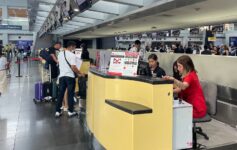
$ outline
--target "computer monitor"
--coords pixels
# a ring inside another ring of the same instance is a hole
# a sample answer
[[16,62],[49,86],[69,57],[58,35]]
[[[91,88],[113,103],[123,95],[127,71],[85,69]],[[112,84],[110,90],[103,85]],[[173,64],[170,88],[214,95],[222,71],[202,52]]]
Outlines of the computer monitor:
[[137,74],[140,75],[145,75],[149,76],[149,63],[144,61],[139,61],[138,65],[138,69]]

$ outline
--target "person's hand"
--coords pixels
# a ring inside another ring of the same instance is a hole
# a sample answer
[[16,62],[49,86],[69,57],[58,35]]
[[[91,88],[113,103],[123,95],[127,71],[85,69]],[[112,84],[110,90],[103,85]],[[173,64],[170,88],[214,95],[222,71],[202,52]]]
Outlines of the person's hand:
[[79,74],[78,73],[78,77],[83,77],[87,76],[83,73]]
[[174,77],[168,76],[163,76],[162,78],[166,80],[169,80],[174,81]]

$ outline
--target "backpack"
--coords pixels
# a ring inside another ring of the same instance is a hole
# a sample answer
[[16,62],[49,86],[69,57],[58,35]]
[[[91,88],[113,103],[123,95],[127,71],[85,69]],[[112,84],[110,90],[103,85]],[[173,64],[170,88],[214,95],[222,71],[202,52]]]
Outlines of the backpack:
[[49,53],[50,52],[45,49],[43,49],[42,51],[41,49],[39,56],[40,54],[40,57],[44,59],[46,62],[51,63],[52,59]]

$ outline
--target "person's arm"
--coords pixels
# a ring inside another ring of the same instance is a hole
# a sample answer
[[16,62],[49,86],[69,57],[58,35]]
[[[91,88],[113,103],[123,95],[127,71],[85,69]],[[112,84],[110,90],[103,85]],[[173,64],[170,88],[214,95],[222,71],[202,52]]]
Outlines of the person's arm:
[[70,61],[72,71],[78,75],[79,77],[82,76],[86,76],[84,74],[80,72],[76,65],[76,57],[74,54],[70,56],[72,57],[69,59],[69,63]]
[[186,82],[182,82],[178,80],[173,77],[169,76],[164,76],[163,79],[168,80],[174,81],[174,84],[179,88],[181,89],[179,90],[184,90],[188,88],[189,86],[190,85]]
[[55,55],[56,54],[50,54],[54,62],[56,62],[58,64],[59,63]]
[[173,90],[173,93],[177,94],[181,92],[181,89],[180,88],[176,86]]
[[78,68],[77,69],[76,65],[71,65],[71,67],[74,73],[75,72],[80,78],[80,76],[84,76],[84,74],[80,72]]

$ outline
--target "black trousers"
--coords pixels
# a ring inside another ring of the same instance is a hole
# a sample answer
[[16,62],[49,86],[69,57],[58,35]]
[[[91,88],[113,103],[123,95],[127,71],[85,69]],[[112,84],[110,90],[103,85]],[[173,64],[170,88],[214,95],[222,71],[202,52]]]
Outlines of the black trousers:
[[59,80],[59,94],[56,106],[56,112],[60,112],[61,110],[62,104],[64,96],[66,89],[68,89],[68,103],[69,107],[68,110],[69,112],[73,112],[74,110],[74,99],[75,83],[75,78],[67,77],[61,77]]

